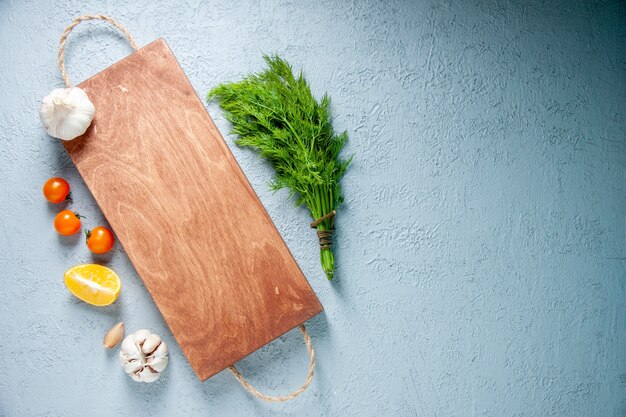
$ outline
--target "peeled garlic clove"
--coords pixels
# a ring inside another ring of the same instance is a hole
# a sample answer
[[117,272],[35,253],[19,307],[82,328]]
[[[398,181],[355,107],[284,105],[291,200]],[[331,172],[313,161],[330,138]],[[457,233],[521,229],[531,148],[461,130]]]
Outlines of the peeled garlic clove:
[[71,140],[85,133],[92,121],[95,114],[95,107],[88,97],[84,90],[77,87],[55,89],[47,96],[43,98],[39,112],[41,120],[46,130],[50,136],[64,140]]
[[141,348],[142,352],[147,355],[148,354],[152,353],[161,343],[161,339],[158,335],[154,334],[150,334],[145,339]]
[[107,349],[111,349],[118,345],[122,339],[125,331],[125,327],[123,322],[119,322],[108,331],[104,338],[103,343]]

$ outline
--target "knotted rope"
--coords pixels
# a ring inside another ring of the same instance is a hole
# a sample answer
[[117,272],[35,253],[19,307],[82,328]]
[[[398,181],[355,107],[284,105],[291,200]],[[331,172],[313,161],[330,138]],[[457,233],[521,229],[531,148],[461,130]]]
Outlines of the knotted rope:
[[[300,388],[284,396],[272,396],[264,394],[251,385],[234,365],[228,367],[229,370],[245,389],[258,398],[270,402],[283,402],[291,400],[303,393],[309,386],[314,375],[315,361],[315,355],[310,336],[304,325],[302,324],[297,327],[302,332],[309,355],[309,366],[307,376],[304,383]],[[71,24],[65,29],[60,39],[60,43],[58,53],[58,66],[63,80],[68,88],[72,87],[67,74],[64,63],[64,54],[67,37],[75,27],[83,21],[94,20],[103,20],[109,23],[122,32],[134,50],[140,49],[127,29],[115,20],[105,15],[83,15],[73,20]]]

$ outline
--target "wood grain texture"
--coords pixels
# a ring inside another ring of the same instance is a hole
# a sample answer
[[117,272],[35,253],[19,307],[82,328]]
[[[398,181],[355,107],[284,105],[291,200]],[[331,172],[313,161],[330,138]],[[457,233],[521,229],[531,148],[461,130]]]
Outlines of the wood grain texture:
[[87,92],[97,109],[93,124],[83,136],[65,144],[66,148],[199,378],[204,380],[320,312],[322,307],[275,227],[165,41],[160,38],[79,85]]

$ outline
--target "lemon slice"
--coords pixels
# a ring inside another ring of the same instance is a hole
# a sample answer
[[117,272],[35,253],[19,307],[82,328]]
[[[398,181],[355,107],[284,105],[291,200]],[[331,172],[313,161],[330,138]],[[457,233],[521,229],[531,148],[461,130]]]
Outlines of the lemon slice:
[[106,267],[95,264],[82,264],[74,267],[66,271],[64,276],[65,284],[69,291],[78,298],[85,302],[95,306],[106,306],[111,304],[118,298],[121,288],[121,283],[118,275],[112,270]]

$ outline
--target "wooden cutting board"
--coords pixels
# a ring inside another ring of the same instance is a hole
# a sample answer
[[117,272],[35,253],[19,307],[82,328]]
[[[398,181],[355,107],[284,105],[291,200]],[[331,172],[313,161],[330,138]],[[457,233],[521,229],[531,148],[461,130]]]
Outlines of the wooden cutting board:
[[[85,135],[64,144],[67,150],[199,378],[206,379],[322,311],[321,305],[167,44],[160,38],[80,84],[96,107],[95,119]],[[134,278],[122,275],[122,281]]]

